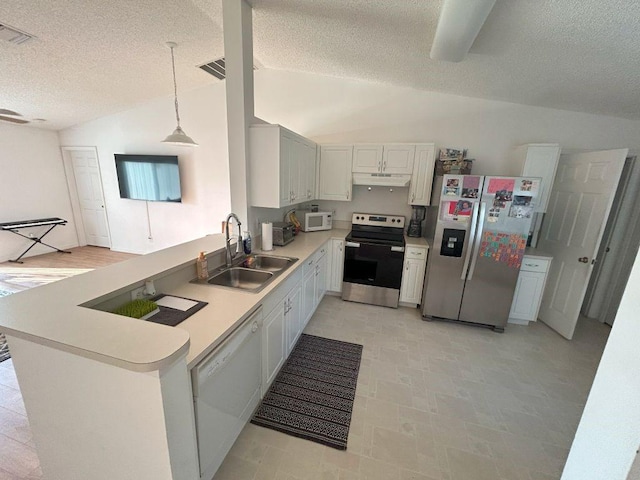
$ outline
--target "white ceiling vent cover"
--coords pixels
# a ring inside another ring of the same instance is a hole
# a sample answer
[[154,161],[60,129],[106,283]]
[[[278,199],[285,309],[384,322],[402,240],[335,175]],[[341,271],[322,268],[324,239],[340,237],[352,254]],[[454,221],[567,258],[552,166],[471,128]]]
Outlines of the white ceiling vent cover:
[[[212,75],[220,80],[224,80],[226,77],[226,67],[225,58],[223,57],[214,61],[204,64],[197,66],[204,71]],[[258,68],[257,62],[254,60],[253,70],[257,70]]]
[[36,37],[4,24],[0,23],[0,39],[11,43],[21,45]]

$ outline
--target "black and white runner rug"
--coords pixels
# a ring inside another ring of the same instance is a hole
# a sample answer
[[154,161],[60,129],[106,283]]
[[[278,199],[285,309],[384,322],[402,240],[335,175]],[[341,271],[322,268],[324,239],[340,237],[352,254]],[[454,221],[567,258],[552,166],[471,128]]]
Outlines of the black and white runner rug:
[[346,450],[349,429],[363,345],[361,345],[302,334],[288,359],[263,399],[251,422],[255,424],[320,443],[341,450]]

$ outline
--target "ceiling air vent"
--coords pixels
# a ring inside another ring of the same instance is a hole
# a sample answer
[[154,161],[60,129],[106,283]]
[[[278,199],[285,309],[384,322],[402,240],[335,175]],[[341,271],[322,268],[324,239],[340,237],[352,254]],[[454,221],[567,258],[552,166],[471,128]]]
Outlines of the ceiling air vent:
[[[199,68],[208,73],[212,75],[220,80],[224,80],[226,77],[226,69],[225,58],[223,57],[221,58],[203,65],[199,65]],[[253,69],[256,70],[258,69],[257,62],[254,61]]]
[[23,44],[34,38],[34,36],[4,24],[0,24],[0,40],[7,41],[14,44]]

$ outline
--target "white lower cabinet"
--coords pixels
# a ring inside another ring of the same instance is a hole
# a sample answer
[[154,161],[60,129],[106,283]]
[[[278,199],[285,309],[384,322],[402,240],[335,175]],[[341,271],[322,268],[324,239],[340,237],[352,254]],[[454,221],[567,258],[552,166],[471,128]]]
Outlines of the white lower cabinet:
[[320,250],[316,255],[317,255],[315,263],[315,274],[316,278],[315,287],[315,298],[314,311],[324,296],[327,290],[327,260],[328,242]]
[[284,363],[286,351],[285,344],[285,315],[286,305],[288,298],[284,298],[268,315],[264,321],[262,333],[262,397],[265,394],[279,370]]
[[270,312],[265,317],[262,333],[262,395],[264,395],[295,345],[306,325],[315,311],[318,304],[326,292],[326,263],[328,247],[328,241],[312,255],[280,286],[263,301],[263,309]]
[[400,301],[405,303],[420,304],[426,268],[426,264],[428,247],[424,246],[408,246],[406,247],[400,295]]
[[288,357],[292,350],[302,331],[303,326],[302,313],[302,286],[298,284],[290,293],[287,298],[287,303],[285,307],[285,320],[287,340],[286,351],[286,356]]
[[523,259],[508,320],[509,323],[522,324],[526,325],[531,321],[537,321],[539,311],[544,290],[551,259],[535,257],[525,255]]
[[328,276],[327,289],[331,292],[341,292],[342,290],[343,273],[344,263],[344,239],[330,239],[329,256],[327,263],[328,267],[327,272]]
[[313,258],[306,261],[309,266],[305,265],[305,271],[302,290],[302,302],[303,306],[302,309],[303,327],[307,324],[315,310],[316,304],[316,278]]

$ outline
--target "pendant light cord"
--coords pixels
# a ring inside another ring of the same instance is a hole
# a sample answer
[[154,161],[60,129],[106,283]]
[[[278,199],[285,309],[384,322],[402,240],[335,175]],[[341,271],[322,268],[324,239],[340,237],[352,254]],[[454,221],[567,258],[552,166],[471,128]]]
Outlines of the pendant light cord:
[[174,51],[174,46],[170,47],[171,52],[172,64],[172,68],[174,88],[174,98],[176,117],[177,122],[177,126],[180,127],[180,121],[178,105],[177,89],[176,74],[175,66]]

